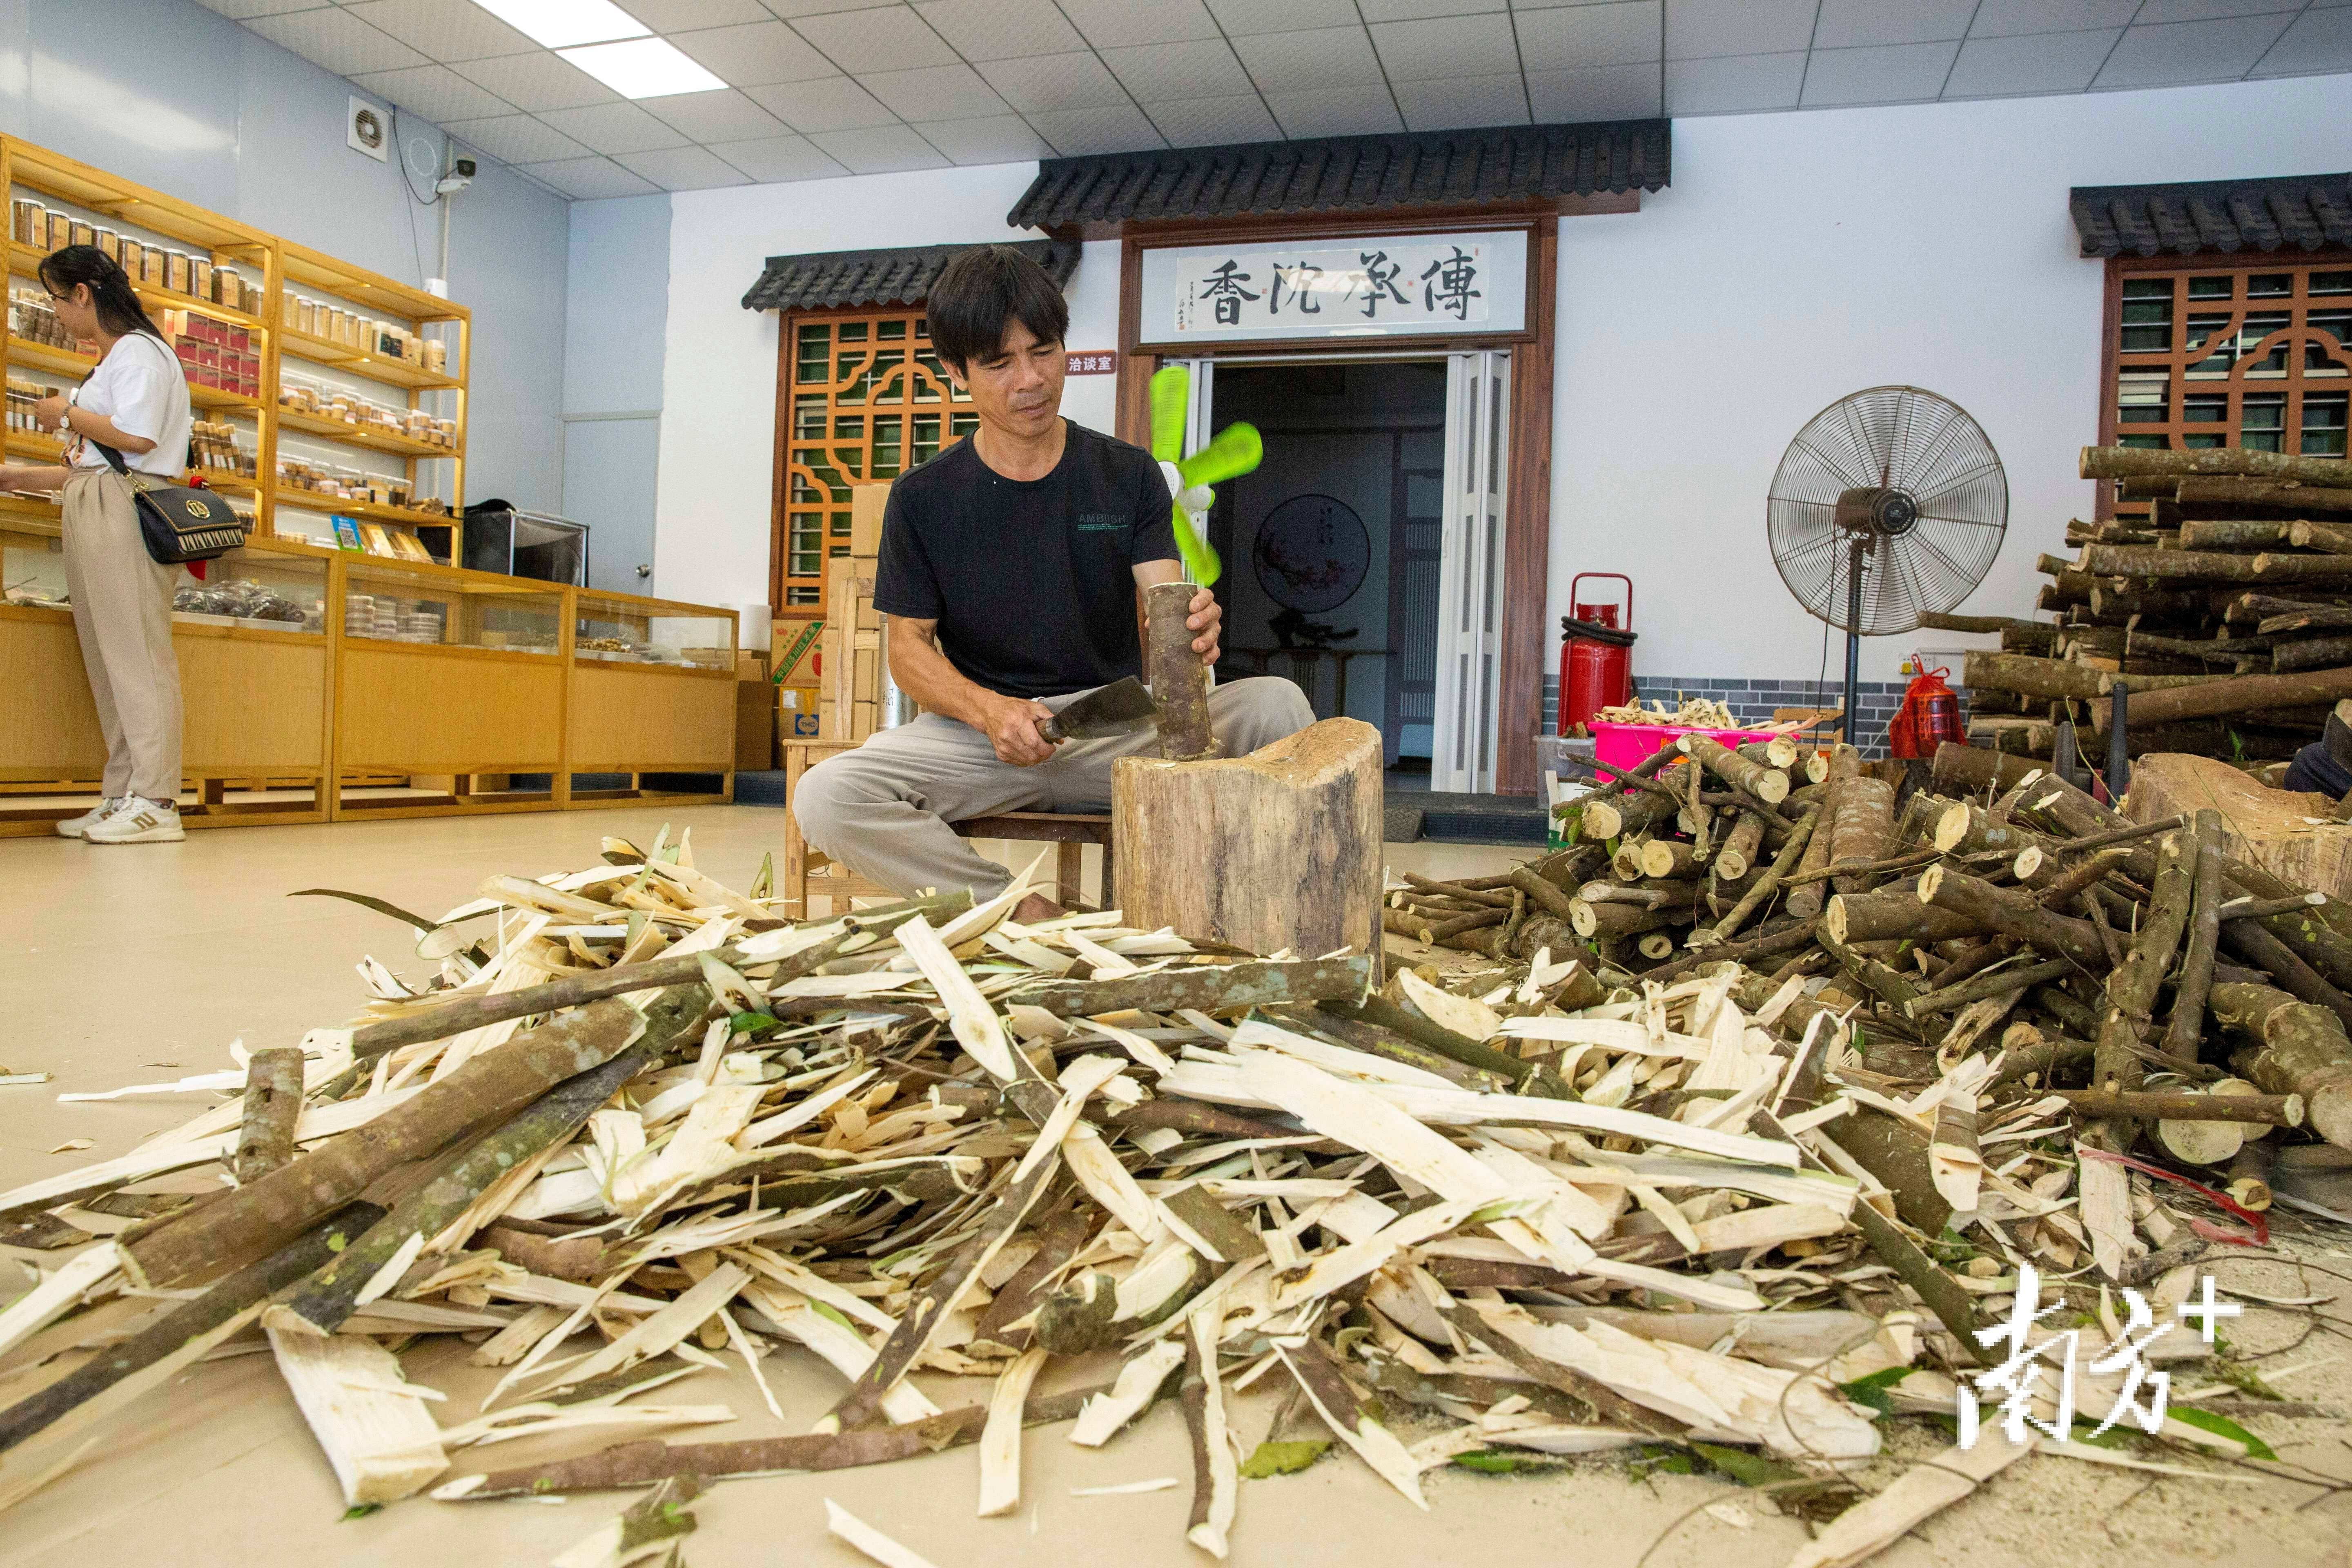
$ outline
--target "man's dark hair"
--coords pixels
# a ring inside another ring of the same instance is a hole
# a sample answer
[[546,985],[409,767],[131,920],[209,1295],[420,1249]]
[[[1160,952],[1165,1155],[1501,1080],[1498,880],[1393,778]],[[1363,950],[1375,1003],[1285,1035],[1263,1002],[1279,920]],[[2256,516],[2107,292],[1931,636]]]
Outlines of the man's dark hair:
[[1063,342],[1069,321],[1068,305],[1050,275],[1034,259],[1009,246],[991,245],[969,249],[950,262],[931,289],[926,305],[931,341],[940,358],[961,371],[994,354],[1002,345],[1009,324],[1016,319],[1041,342]]

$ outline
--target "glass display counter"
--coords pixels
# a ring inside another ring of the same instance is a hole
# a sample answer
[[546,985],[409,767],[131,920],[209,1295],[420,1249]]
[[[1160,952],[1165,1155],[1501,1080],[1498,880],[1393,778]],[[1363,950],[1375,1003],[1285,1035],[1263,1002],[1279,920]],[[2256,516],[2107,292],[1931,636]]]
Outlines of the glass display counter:
[[577,593],[572,631],[572,679],[568,735],[574,796],[659,794],[722,798],[734,757],[737,622],[733,613],[653,599],[583,591]]
[[233,551],[208,563],[201,579],[183,566],[173,597],[174,623],[179,626],[208,626],[259,631],[297,632],[323,637],[329,572],[325,559],[270,549],[265,544]]
[[64,606],[68,600],[62,546],[53,508],[45,519],[37,504],[12,494],[0,496],[0,603],[20,606]]
[[341,629],[345,638],[437,646],[553,657],[559,653],[563,596],[559,587],[532,581],[451,569],[397,565],[376,558],[354,557],[345,568]]

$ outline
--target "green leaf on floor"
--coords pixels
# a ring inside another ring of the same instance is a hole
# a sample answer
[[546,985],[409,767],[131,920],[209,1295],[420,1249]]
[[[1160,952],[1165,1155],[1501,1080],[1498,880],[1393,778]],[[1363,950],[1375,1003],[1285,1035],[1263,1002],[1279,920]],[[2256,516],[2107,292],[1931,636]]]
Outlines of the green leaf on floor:
[[739,1012],[730,1016],[730,1030],[731,1036],[763,1036],[782,1026],[781,1020],[764,1012]]
[[1314,1463],[1331,1445],[1328,1440],[1262,1441],[1239,1468],[1238,1475],[1244,1479],[1264,1479],[1302,1471]]
[[2275,1461],[2278,1456],[2264,1441],[2238,1424],[2216,1414],[2193,1407],[2174,1405],[2167,1411],[2170,1416],[2194,1427],[2245,1445],[2250,1458],[2260,1460]]
[[1689,1445],[1692,1450],[1717,1471],[1743,1487],[1768,1487],[1807,1479],[1802,1473],[1758,1455],[1741,1449],[1695,1441]]
[[1851,1402],[1868,1407],[1883,1415],[1891,1414],[1891,1400],[1886,1391],[1909,1375],[1913,1368],[1897,1365],[1838,1385],[1840,1394]]
[[349,1521],[367,1517],[383,1510],[383,1505],[380,1503],[367,1503],[349,1507],[340,1517],[339,1521]]

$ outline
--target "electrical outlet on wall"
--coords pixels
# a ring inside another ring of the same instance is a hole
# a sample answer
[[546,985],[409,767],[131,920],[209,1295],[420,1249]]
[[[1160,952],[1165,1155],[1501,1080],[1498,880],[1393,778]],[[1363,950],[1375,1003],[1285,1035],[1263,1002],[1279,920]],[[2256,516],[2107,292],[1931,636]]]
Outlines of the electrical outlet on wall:
[[348,99],[347,120],[347,145],[381,163],[387,162],[391,126],[389,112],[371,101],[356,96]]

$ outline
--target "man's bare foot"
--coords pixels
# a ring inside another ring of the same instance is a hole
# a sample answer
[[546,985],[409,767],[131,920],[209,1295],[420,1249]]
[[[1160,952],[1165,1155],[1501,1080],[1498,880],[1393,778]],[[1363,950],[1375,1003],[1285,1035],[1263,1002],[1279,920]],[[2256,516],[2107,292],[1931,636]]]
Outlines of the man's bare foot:
[[1016,906],[1012,917],[1015,923],[1026,925],[1057,918],[1068,912],[1061,906],[1041,893],[1030,893]]

